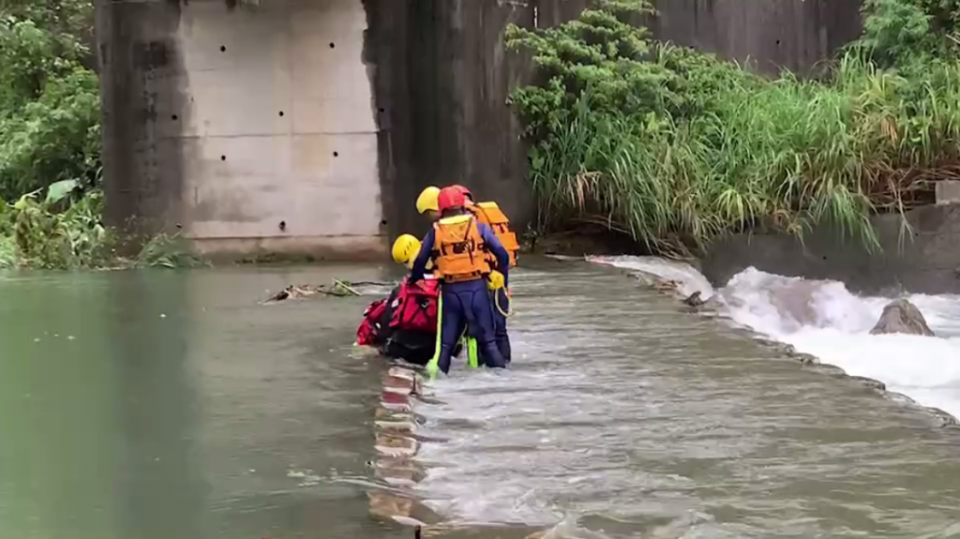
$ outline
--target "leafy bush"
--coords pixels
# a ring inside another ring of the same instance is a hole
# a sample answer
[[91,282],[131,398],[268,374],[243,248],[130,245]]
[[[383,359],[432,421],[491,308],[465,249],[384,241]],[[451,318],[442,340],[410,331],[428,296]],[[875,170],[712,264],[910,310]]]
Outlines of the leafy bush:
[[89,63],[90,52],[83,39],[92,33],[92,2],[68,0],[21,1],[8,1],[0,10],[0,78],[4,83],[0,88],[0,196],[11,199],[62,180],[74,180],[86,188],[95,188],[100,178],[100,107],[97,75],[84,64]]
[[[867,0],[864,39],[850,46],[838,61],[832,77],[825,82],[803,81],[787,73],[774,81],[761,78],[708,54],[653,41],[646,29],[630,24],[651,8],[645,0],[602,0],[576,20],[554,29],[532,30],[510,27],[507,34],[508,47],[531,51],[541,83],[514,91],[511,101],[524,124],[530,145],[530,174],[539,202],[542,227],[575,222],[595,222],[628,233],[655,253],[685,253],[689,245],[702,246],[719,235],[756,226],[773,226],[801,236],[812,224],[829,220],[873,249],[879,246],[868,217],[874,211],[898,211],[927,201],[930,179],[957,176],[960,133],[960,63],[945,60],[952,42],[948,35],[930,30],[934,21],[953,21],[948,14],[936,19],[910,0]],[[921,0],[936,8],[951,11],[952,1]]]
[[107,233],[99,221],[102,197],[99,192],[90,194],[60,213],[53,209],[66,199],[77,183],[68,180],[60,184],[54,184],[48,190],[46,198],[39,199],[40,190],[23,195],[5,210],[6,221],[5,226],[11,233],[14,243],[14,258],[10,261],[19,266],[28,266],[40,268],[67,268],[98,265],[109,257]]
[[39,190],[23,195],[13,204],[0,204],[0,269],[25,268],[51,269],[157,267],[172,268],[204,266],[204,261],[192,253],[180,237],[163,235],[155,237],[145,244],[138,256],[132,259],[125,259],[117,255],[118,237],[100,223],[103,193],[96,189],[77,198],[79,184],[73,180],[65,180],[49,186],[44,197]]

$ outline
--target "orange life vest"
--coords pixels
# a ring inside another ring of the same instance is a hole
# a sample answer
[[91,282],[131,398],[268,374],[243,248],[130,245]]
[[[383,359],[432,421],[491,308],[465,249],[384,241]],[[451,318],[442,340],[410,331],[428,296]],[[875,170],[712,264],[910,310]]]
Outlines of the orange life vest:
[[[516,266],[518,253],[520,248],[516,234],[510,230],[509,224],[509,220],[504,213],[499,207],[496,202],[481,202],[473,205],[469,206],[469,210],[476,216],[479,222],[486,224],[491,228],[504,248],[509,253],[510,265],[511,268]],[[495,258],[491,253],[489,256],[493,261]]]
[[483,278],[492,271],[485,250],[485,245],[477,224],[477,220],[472,215],[468,214],[441,219],[434,224],[435,235],[433,252],[435,263],[435,277],[446,282],[457,282]]

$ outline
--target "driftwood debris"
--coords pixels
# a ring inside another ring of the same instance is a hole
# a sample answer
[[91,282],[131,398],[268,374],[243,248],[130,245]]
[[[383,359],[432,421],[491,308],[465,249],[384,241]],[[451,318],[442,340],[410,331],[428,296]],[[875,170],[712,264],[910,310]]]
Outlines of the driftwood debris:
[[311,285],[307,284],[297,285],[290,285],[269,297],[264,303],[275,303],[292,299],[300,299],[320,294],[328,296],[341,297],[359,296],[362,294],[357,291],[356,287],[363,286],[391,286],[393,283],[388,283],[368,281],[352,282],[338,279],[334,279],[331,285]]

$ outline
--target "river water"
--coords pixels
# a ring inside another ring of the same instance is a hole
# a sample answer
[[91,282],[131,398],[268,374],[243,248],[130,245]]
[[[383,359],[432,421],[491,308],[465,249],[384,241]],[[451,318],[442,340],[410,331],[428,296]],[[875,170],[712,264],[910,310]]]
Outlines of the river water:
[[[395,399],[384,387],[387,368],[379,358],[351,345],[360,313],[372,298],[314,298],[265,306],[257,302],[289,283],[327,283],[334,277],[376,281],[387,277],[379,268],[347,266],[298,269],[233,269],[20,276],[0,281],[0,537],[59,539],[277,538],[411,538],[411,522],[424,522],[427,536],[519,539],[548,529],[547,537],[621,538],[828,537],[960,537],[960,434],[916,407],[758,345],[742,325],[820,356],[853,374],[871,376],[922,403],[960,414],[960,354],[960,313],[953,298],[914,298],[942,339],[866,336],[883,300],[856,298],[834,283],[794,286],[781,278],[746,271],[720,291],[728,320],[684,314],[674,301],[603,265],[536,260],[513,277],[516,315],[511,321],[515,365],[504,373],[469,371],[457,364],[450,377],[426,384],[423,400]],[[384,435],[385,425],[405,425],[420,439],[413,452]],[[655,272],[665,267],[647,259],[601,260]],[[691,289],[707,286],[693,269],[671,267]]]

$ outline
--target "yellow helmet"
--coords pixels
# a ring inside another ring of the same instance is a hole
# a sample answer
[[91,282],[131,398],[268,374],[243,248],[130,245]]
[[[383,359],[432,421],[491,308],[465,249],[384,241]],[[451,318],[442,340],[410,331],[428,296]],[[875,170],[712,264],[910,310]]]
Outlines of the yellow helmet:
[[392,255],[395,262],[402,264],[410,265],[419,253],[421,245],[420,241],[415,237],[409,234],[404,234],[397,238],[392,247]]
[[438,200],[440,189],[434,186],[431,186],[424,189],[419,196],[416,203],[418,213],[423,214],[428,211],[438,211]]

